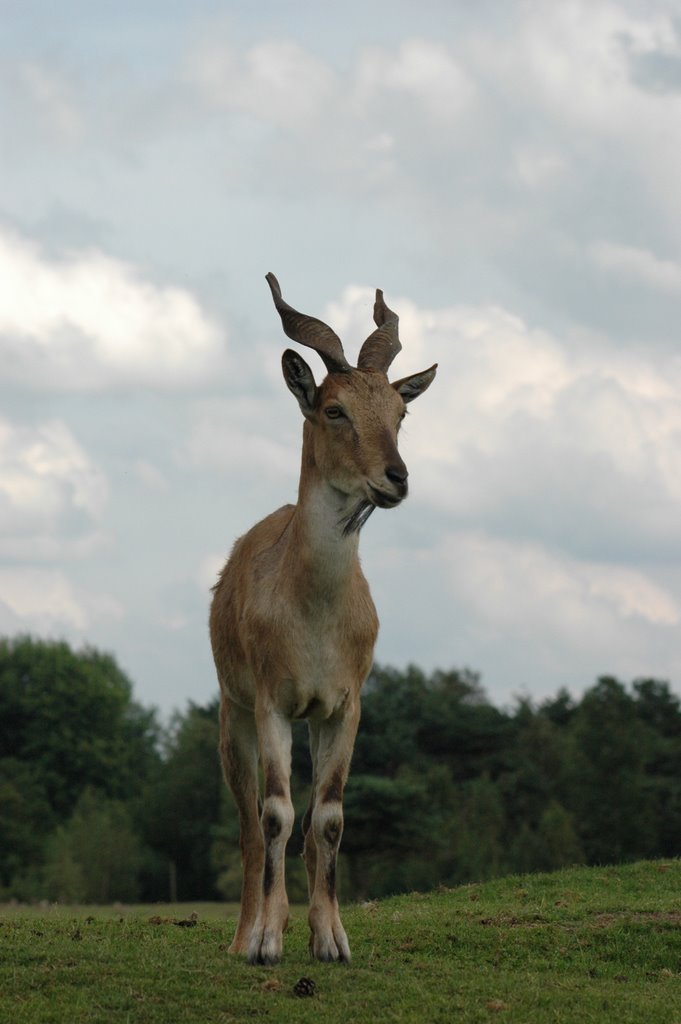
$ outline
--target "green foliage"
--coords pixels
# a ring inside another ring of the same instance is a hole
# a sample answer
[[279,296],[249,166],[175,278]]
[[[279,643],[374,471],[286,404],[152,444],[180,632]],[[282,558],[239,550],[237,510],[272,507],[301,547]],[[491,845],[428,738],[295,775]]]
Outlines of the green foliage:
[[538,836],[540,851],[536,863],[541,870],[550,870],[583,863],[585,859],[584,854],[575,826],[573,817],[558,801],[552,800],[545,810],[539,823]]
[[440,881],[437,872],[433,873],[436,852],[442,853],[448,842],[448,808],[442,792],[442,783],[451,797],[451,791],[446,772],[435,769],[428,774],[404,770],[398,778],[352,774],[345,792],[345,818],[348,823],[342,844],[345,887],[356,899],[419,887],[429,888]]
[[647,855],[654,844],[654,827],[645,793],[645,767],[649,736],[649,730],[639,716],[635,698],[615,679],[603,677],[584,697],[575,715],[570,733],[573,756],[571,769],[572,793],[571,801],[578,814],[582,840],[588,860],[593,863],[615,862]]
[[30,866],[41,861],[47,836],[54,824],[54,816],[48,800],[45,784],[37,765],[14,758],[5,758],[0,761],[0,894],[11,895],[11,885],[20,883],[21,890],[27,888],[23,877]]
[[[583,863],[627,862],[642,857],[675,856],[681,848],[681,703],[665,681],[641,679],[628,686],[611,677],[603,677],[577,701],[564,691],[538,706],[526,699],[503,711],[490,705],[475,673],[460,671],[425,673],[413,665],[402,671],[375,666],[364,690],[362,719],[345,800],[345,826],[339,873],[343,899],[366,898]],[[64,644],[22,638],[0,642],[0,897],[94,899],[116,891],[151,899],[239,898],[241,874],[237,814],[221,776],[218,754],[218,703],[191,705],[162,733],[153,712],[135,703],[130,683],[111,657],[92,650],[74,652]],[[305,725],[293,729],[292,789],[297,819],[301,819],[309,798],[310,762]],[[295,829],[288,848],[287,874],[292,901],[307,899],[300,830]]]
[[226,901],[239,902],[241,894],[241,855],[239,841],[239,825],[238,814],[231,795],[225,785],[223,789],[218,823],[212,829],[211,861],[216,879],[216,888]]
[[138,815],[138,825],[147,844],[161,855],[165,863],[174,865],[178,899],[213,898],[217,895],[215,873],[212,853],[213,833],[220,817],[224,789],[218,755],[218,727],[217,702],[213,702],[205,708],[191,704],[184,715],[176,715],[170,732],[166,739],[163,762],[146,787]]
[[153,712],[144,710],[132,700],[132,685],[111,656],[89,649],[76,653],[65,644],[22,637],[15,640],[0,640],[0,758],[13,758],[38,768],[51,808],[58,817],[64,818],[71,812],[84,788],[92,785],[111,796],[123,799],[132,795],[157,756],[156,749],[158,730]]
[[535,830],[525,821],[512,841],[509,860],[516,870],[525,871],[551,870],[583,863],[585,858],[572,816],[558,801],[552,800],[543,813]]
[[50,840],[44,874],[44,892],[49,899],[69,903],[83,903],[104,904],[114,901],[135,901],[139,896],[139,876],[143,860],[141,843],[133,828],[129,813],[121,802],[111,800],[88,788],[83,793],[68,823],[58,828]]
[[487,703],[477,676],[469,672],[435,672],[429,677],[412,665],[403,673],[395,669],[374,667],[364,690],[362,722],[355,749],[353,763],[360,772],[382,775],[395,775],[405,763],[420,769],[435,761],[448,763],[455,779],[471,778],[498,766],[508,738],[509,719]]
[[146,710],[132,700],[132,685],[111,656],[89,649],[76,653],[65,644],[22,637],[12,640],[0,640],[0,889],[6,896],[39,897],[44,895],[44,876],[41,869],[47,854],[47,839],[59,825],[64,827],[85,792],[92,787],[111,799],[130,802],[136,798],[142,784],[159,763],[158,739],[160,732],[154,711]]
[[[408,767],[411,781],[425,779],[434,764],[446,770],[450,788],[444,804],[433,814],[434,801],[430,786],[426,784],[427,795],[396,806],[387,789],[384,806],[395,825],[421,853],[428,844],[428,876],[436,883],[452,884],[517,871],[538,871],[582,862],[601,863],[631,860],[641,856],[674,855],[681,847],[681,707],[665,682],[638,680],[630,690],[612,678],[603,678],[577,703],[564,691],[538,708],[522,700],[511,714],[489,706],[476,678],[469,673],[435,673],[430,679],[412,667],[405,674],[375,668],[364,701],[364,712],[353,770],[368,773],[371,778],[400,779]],[[414,886],[409,856],[403,856],[404,874],[389,870],[390,851],[399,851],[391,828],[377,812],[372,844],[366,843],[360,855],[350,857],[356,891],[380,895]],[[371,799],[353,800],[351,776],[345,845],[358,824],[358,842],[366,831]]]
[[494,877],[502,873],[503,857],[502,842],[505,824],[504,807],[499,790],[487,775],[470,783],[467,789],[456,848],[456,873],[466,880],[480,880]]

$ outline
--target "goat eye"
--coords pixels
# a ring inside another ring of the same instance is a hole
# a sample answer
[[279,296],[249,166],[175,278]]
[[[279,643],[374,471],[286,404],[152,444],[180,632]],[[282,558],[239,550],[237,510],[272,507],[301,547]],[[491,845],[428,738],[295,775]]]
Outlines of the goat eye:
[[325,413],[328,419],[338,419],[345,418],[344,412],[341,407],[337,406],[330,406],[325,409]]

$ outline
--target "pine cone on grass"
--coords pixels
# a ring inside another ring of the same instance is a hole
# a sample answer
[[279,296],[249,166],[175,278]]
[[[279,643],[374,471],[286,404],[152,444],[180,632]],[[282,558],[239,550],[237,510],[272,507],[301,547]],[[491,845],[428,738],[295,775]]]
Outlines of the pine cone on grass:
[[307,977],[302,977],[293,987],[294,994],[299,997],[310,997],[314,995],[316,987],[315,981]]

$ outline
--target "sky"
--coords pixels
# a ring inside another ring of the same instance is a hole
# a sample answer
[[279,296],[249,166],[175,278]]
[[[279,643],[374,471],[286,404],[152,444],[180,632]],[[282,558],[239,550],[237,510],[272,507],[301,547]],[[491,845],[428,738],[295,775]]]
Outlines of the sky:
[[[410,472],[410,498],[397,510],[377,510],[361,533],[361,556],[382,624],[375,658],[385,665],[475,670],[492,701],[506,706],[522,695],[539,702],[566,686],[577,697],[602,674],[666,679],[681,694],[681,0],[527,0],[307,3],[300,0],[127,2],[0,2],[0,635],[32,634],[110,650],[133,681],[135,698],[167,714],[218,694],[206,628],[210,590],[236,536],[296,495],[303,420],[281,377],[280,356],[287,345],[264,278],[273,270],[289,303],[333,326],[352,362],[370,331],[374,288],[400,316],[402,351],[391,368],[395,379],[439,362],[437,381],[411,408],[399,445]],[[307,353],[319,381],[324,366]]]

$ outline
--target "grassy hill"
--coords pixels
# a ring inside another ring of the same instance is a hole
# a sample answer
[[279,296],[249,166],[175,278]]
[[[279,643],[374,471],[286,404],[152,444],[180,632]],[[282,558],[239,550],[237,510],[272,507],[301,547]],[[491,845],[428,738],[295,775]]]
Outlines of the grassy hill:
[[[196,923],[189,915],[192,908],[132,908],[114,913],[89,909],[42,912],[0,908],[0,1023],[53,1024],[123,1021],[135,1024],[226,1023],[261,1019],[336,1024],[519,1022],[523,1024],[590,1022],[626,1024],[681,1024],[681,860],[602,868],[578,868],[545,875],[520,876],[423,895],[416,894],[345,908],[344,920],[355,956],[350,966],[317,964],[308,958],[305,910],[294,912],[281,966],[255,969],[226,954],[234,920],[224,923],[212,908],[198,908]],[[302,976],[314,980],[314,995],[300,998],[292,990]]]

